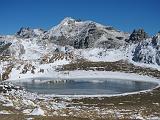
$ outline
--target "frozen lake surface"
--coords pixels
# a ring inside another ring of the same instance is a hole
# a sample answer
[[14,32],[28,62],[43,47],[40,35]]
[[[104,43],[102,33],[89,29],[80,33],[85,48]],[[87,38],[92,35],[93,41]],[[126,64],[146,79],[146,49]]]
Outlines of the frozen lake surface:
[[19,85],[25,88],[29,91],[31,92],[35,92],[39,94],[47,94],[66,95],[104,95],[121,94],[125,93],[136,92],[151,89],[157,86],[157,83],[151,82],[138,81],[126,80],[111,79],[103,78],[96,79],[90,78],[81,79],[83,78],[75,79],[61,79],[61,80],[42,78],[31,79],[30,82],[22,82],[24,80],[21,80],[21,82],[17,82],[15,84]]

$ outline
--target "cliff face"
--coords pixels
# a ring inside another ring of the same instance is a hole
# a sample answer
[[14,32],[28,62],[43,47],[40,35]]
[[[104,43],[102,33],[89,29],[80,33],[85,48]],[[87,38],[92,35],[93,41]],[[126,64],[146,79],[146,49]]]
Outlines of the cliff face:
[[155,64],[160,65],[160,37],[159,32],[157,35],[151,38],[146,38],[146,39],[144,38],[138,42],[137,43],[136,47],[135,48],[134,50],[133,48],[133,56],[132,60],[136,62],[138,62],[150,64]]

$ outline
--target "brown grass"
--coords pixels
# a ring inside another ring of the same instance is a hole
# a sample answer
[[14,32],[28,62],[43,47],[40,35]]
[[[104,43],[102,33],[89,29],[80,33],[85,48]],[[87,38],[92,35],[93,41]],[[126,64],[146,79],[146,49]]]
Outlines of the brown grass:
[[81,61],[79,62],[73,63],[65,65],[60,69],[58,69],[63,71],[67,70],[71,70],[69,71],[76,70],[91,70],[95,71],[93,70],[104,71],[117,71],[131,73],[135,73],[143,75],[153,76],[159,78],[160,78],[160,71],[159,71],[156,69],[146,68],[138,66],[132,65],[134,64],[129,63],[126,61],[109,62],[95,62],[85,61]]

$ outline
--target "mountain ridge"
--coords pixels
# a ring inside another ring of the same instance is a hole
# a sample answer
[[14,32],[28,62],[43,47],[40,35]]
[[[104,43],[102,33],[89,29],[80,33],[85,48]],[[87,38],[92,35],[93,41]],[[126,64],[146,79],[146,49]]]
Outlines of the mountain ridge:
[[[35,67],[42,63],[48,66],[48,64],[53,63],[53,66],[67,64],[71,62],[75,62],[79,59],[83,59],[89,61],[112,61],[110,62],[122,60],[132,63],[144,64],[160,66],[160,33],[152,37],[148,36],[148,35],[143,29],[135,30],[130,34],[128,33],[122,32],[110,26],[105,26],[95,22],[91,21],[86,21],[76,20],[68,17],[63,20],[56,26],[47,31],[42,29],[21,28],[15,35],[0,36],[0,47],[1,63],[0,67],[4,68],[9,63],[15,64],[16,68],[18,66],[24,67],[28,63]],[[8,61],[5,57],[10,58]]]

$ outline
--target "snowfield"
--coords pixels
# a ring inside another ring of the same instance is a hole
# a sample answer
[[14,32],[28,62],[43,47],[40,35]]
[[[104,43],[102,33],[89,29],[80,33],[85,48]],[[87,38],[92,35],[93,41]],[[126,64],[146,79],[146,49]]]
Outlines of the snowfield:
[[39,107],[35,108],[30,114],[31,115],[40,115],[44,116],[45,115],[43,110]]
[[[43,64],[41,65],[37,64],[37,68],[42,69],[44,69],[44,73],[39,73],[37,70],[37,73],[33,74],[29,72],[28,72],[25,74],[20,74],[20,71],[22,70],[17,70],[13,68],[13,69],[10,75],[10,78],[7,80],[5,81],[15,81],[19,80],[26,79],[28,78],[28,82],[30,78],[36,78],[40,77],[45,78],[53,78],[58,79],[62,78],[66,79],[77,78],[107,78],[120,79],[124,79],[138,81],[153,81],[158,82],[159,80],[155,78],[150,77],[146,75],[147,76],[141,75],[140,75],[133,73],[116,72],[108,71],[91,71],[93,70],[87,71],[83,70],[67,71],[56,71],[57,66],[61,66],[62,65],[67,64],[70,62],[63,59],[64,60],[60,60],[53,63],[47,64]],[[144,64],[140,65],[143,66],[143,65]]]

